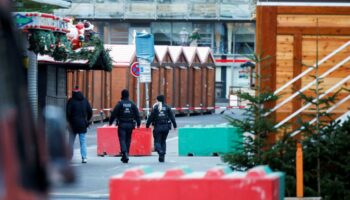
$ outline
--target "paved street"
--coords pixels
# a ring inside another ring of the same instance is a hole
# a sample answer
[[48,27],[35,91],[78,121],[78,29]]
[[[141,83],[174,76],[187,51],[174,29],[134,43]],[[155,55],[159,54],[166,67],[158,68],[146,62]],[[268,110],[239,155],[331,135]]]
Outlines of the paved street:
[[[167,141],[167,153],[165,163],[159,163],[157,154],[153,151],[152,156],[140,157],[130,157],[130,160],[128,164],[124,164],[120,162],[120,157],[108,157],[110,156],[100,157],[96,156],[96,128],[103,124],[95,124],[89,129],[87,137],[88,149],[88,163],[82,165],[79,150],[79,146],[78,137],[76,140],[74,156],[72,163],[76,172],[77,182],[74,184],[66,186],[55,186],[50,193],[51,199],[55,200],[64,199],[108,199],[108,182],[110,177],[119,173],[121,173],[126,169],[141,165],[146,165],[152,167],[156,171],[161,171],[178,166],[182,166],[185,165],[197,171],[204,171],[214,166],[220,165],[224,165],[224,164],[219,157],[182,157],[178,156],[178,145],[177,130],[172,130],[169,135]],[[219,114],[213,114],[211,115],[202,115],[186,117],[178,117],[176,118],[179,128],[187,125],[210,124],[220,124],[228,122],[222,117],[225,115]],[[232,111],[226,111],[225,114],[232,114]],[[239,111],[234,111],[235,115],[238,116]]]

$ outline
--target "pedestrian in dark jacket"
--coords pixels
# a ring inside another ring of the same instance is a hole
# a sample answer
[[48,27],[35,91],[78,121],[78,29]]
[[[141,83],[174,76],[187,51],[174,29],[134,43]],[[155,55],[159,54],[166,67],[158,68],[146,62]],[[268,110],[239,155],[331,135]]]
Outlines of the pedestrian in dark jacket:
[[71,134],[70,132],[69,142],[71,146],[72,150],[73,150],[75,138],[76,138],[76,135],[79,135],[80,147],[80,151],[82,159],[82,163],[87,163],[86,139],[85,135],[87,131],[87,127],[89,126],[89,121],[91,120],[92,114],[92,109],[88,101],[87,100],[80,91],[78,86],[76,86],[72,93],[72,97],[68,100],[66,112],[67,114],[67,119],[71,128]]
[[165,99],[163,95],[159,95],[157,98],[157,102],[153,107],[150,117],[148,119],[146,124],[146,128],[150,128],[149,127],[152,123],[154,127],[153,135],[154,137],[155,149],[159,155],[159,162],[164,162],[165,160],[166,148],[166,141],[169,131],[171,128],[171,123],[172,123],[175,130],[177,128],[177,126],[174,115],[171,109],[168,105],[165,104]]
[[129,94],[128,90],[124,89],[121,93],[121,101],[119,101],[113,110],[109,121],[109,126],[110,124],[111,126],[115,119],[118,126],[118,134],[121,151],[122,156],[121,161],[124,163],[128,163],[129,159],[128,154],[129,154],[130,146],[131,142],[132,132],[135,127],[135,123],[138,129],[139,128],[141,123],[138,109],[136,105],[131,101],[129,99]]

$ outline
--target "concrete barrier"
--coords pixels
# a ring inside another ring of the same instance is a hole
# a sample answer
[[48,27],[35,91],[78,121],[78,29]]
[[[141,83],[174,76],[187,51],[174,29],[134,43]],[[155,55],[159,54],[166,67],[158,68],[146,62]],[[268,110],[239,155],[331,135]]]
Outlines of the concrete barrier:
[[227,153],[235,150],[234,147],[241,147],[242,145],[243,138],[239,129],[235,127],[227,125],[199,125],[197,126],[187,126],[178,129],[179,140],[178,144],[180,156],[217,156],[220,154]]
[[[108,155],[112,156],[116,156],[120,155],[120,145],[118,135],[118,126],[110,126],[97,127],[97,155],[100,156]],[[132,138],[131,142],[129,155],[134,156],[144,156],[151,155],[152,151],[152,130],[149,128],[141,127],[138,129],[134,129],[132,134]]]
[[282,182],[284,173],[276,172],[272,172],[267,166],[253,168],[247,172],[232,172],[228,167],[216,167],[205,172],[193,172],[187,168],[177,168],[168,170],[164,172],[153,172],[145,173],[144,170],[136,169],[127,170],[122,174],[114,176],[110,179],[110,200],[120,200],[124,199],[133,200],[137,200],[141,199],[146,200],[210,200],[240,200],[244,199],[255,200],[283,200],[285,192],[281,190]]

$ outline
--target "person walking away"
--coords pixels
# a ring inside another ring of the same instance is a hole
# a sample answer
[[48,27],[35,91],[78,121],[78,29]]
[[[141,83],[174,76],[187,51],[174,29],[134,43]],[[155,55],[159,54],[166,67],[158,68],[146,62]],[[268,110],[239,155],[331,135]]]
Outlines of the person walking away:
[[129,94],[128,90],[124,89],[121,93],[121,101],[119,101],[113,110],[110,117],[109,124],[110,125],[114,124],[113,123],[115,119],[116,121],[116,125],[118,125],[118,134],[121,151],[122,156],[121,161],[124,163],[128,163],[129,159],[128,155],[129,155],[130,146],[131,142],[132,132],[135,127],[135,121],[138,129],[139,128],[141,123],[140,118],[139,112],[137,107],[133,102],[129,100]]
[[76,86],[73,91],[72,93],[72,97],[68,100],[67,105],[66,111],[67,115],[67,119],[72,131],[70,133],[69,139],[69,143],[71,147],[73,152],[76,135],[79,135],[80,147],[80,151],[82,159],[82,163],[87,163],[86,135],[87,129],[89,125],[89,121],[91,120],[92,114],[92,109],[90,104],[88,101],[80,91],[78,86]]
[[171,122],[175,130],[177,126],[174,115],[171,109],[168,105],[165,104],[165,98],[163,95],[159,95],[158,97],[157,95],[157,102],[154,106],[149,118],[148,119],[146,124],[146,128],[150,128],[149,127],[152,123],[154,127],[153,135],[154,135],[155,150],[158,152],[159,156],[159,162],[164,162],[165,160],[166,148],[166,141],[169,131],[171,128]]

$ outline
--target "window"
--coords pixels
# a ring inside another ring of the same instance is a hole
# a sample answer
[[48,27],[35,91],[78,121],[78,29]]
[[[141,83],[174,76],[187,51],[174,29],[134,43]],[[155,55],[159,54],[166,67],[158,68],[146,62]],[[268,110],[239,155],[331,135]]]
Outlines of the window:
[[200,38],[198,42],[198,46],[203,46],[210,47],[211,49],[212,45],[213,32],[213,28],[212,24],[202,23],[197,23],[199,24],[194,24],[194,30],[196,27],[199,31]]
[[151,31],[154,37],[154,41],[155,45],[171,45],[171,23],[165,22],[153,22],[155,23],[151,23]]
[[182,22],[176,22],[172,24],[172,45],[183,45],[184,41],[184,39],[182,38],[180,33],[187,32],[190,34],[192,31],[192,23]]
[[119,23],[111,23],[110,26],[110,44],[128,44],[128,32],[129,24]]
[[254,52],[255,36],[255,25],[251,23],[244,23],[240,24],[236,24],[236,29],[237,31],[233,34],[235,34],[234,39],[235,42],[234,47],[234,53],[239,54],[251,54],[253,50]]

